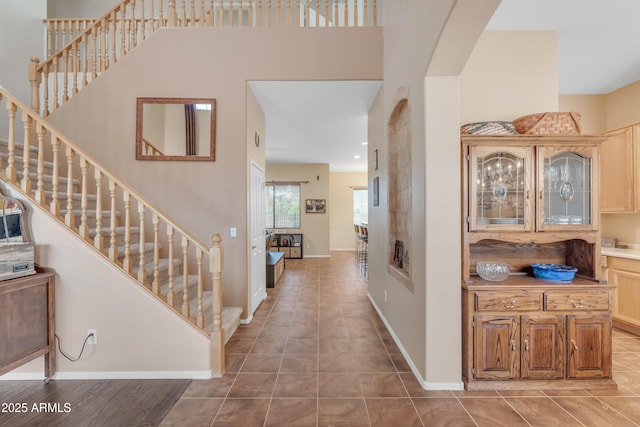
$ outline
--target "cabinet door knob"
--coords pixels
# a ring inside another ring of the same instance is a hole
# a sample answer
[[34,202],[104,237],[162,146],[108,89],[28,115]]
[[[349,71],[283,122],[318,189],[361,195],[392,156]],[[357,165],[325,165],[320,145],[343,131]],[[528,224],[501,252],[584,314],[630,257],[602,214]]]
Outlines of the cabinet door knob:
[[511,343],[510,341],[512,351],[516,351],[516,345],[515,340],[511,340]]
[[571,339],[573,340],[570,341],[575,350],[575,351],[579,351],[579,349],[575,340]]
[[545,192],[541,191],[539,193],[539,199],[542,200],[544,199],[544,193]]
[[525,350],[525,351],[529,351],[529,342],[528,340],[524,340]]

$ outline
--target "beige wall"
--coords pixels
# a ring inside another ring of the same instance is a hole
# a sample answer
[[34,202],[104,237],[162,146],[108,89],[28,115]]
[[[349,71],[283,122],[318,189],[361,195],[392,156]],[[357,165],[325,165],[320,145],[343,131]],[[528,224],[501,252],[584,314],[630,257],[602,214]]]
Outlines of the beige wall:
[[502,31],[486,31],[481,36],[467,63],[461,78],[461,124],[483,121],[498,120],[511,121],[521,116],[548,111],[558,111],[557,49],[555,32]]
[[606,95],[606,117],[607,123],[606,130],[612,130],[640,122],[640,80],[610,93]]
[[[267,164],[266,171],[266,181],[309,181],[300,185],[301,197],[301,229],[275,229],[287,233],[303,233],[303,257],[330,257],[330,213],[333,208],[330,198],[330,176],[328,164]],[[326,208],[326,213],[305,213],[305,203],[306,199],[323,199],[327,201]]]
[[[0,7],[0,85],[10,92],[27,105],[30,105],[30,85],[27,79],[27,70],[31,57],[42,57],[44,50],[44,36],[37,36],[43,34],[42,19],[46,17],[46,0],[33,0],[31,1],[2,1]],[[0,128],[7,129],[8,120],[7,113],[0,115]],[[21,138],[20,131],[16,137]]]
[[607,95],[561,95],[559,98],[559,111],[573,111],[581,113],[581,130],[582,134],[593,135],[597,135],[601,134],[607,130],[607,122],[606,103]]
[[[235,29],[228,28],[216,30],[164,28],[155,33],[52,115],[51,121],[114,174],[132,185],[134,189],[204,242],[209,243],[211,234],[221,233],[225,247],[224,304],[246,307],[248,275],[247,268],[247,165],[252,138],[247,127],[247,80],[321,80],[382,79],[382,33],[380,28],[356,29],[319,29],[315,30],[278,28]],[[217,99],[216,162],[156,162],[134,161],[135,112],[136,97],[209,97]],[[327,256],[329,247],[327,227],[324,241],[311,239],[307,254]],[[237,238],[230,238],[230,227],[237,227]]]
[[[424,78],[430,58],[454,1],[408,0],[401,2],[384,2],[385,29],[384,46],[385,53],[383,94],[377,97],[370,111],[369,118],[368,153],[370,171],[375,148],[379,150],[380,204],[379,208],[371,208],[369,214],[369,290],[371,298],[402,349],[417,376],[431,383],[435,387],[456,387],[460,380],[459,365],[452,368],[459,373],[447,378],[427,378],[427,321],[426,297],[428,284],[426,280],[425,235],[425,181],[427,167],[425,163],[425,123]],[[413,236],[411,257],[414,261],[411,274],[413,285],[413,292],[387,271],[388,258],[388,176],[387,125],[394,107],[403,97],[408,100],[411,140],[412,186],[412,220],[408,227]],[[453,345],[444,346],[440,351],[449,354],[459,349],[459,328]],[[444,327],[442,333],[451,337],[446,319],[440,319],[439,324]],[[441,368],[449,372],[449,365],[456,365],[456,361],[451,361]],[[369,187],[372,187],[373,173],[369,177]]]
[[[367,187],[367,173],[337,172],[330,173],[330,204],[331,208],[329,212],[330,218],[330,246],[331,250],[355,250],[355,232],[353,226],[353,187]],[[373,209],[372,203],[369,203],[369,210]],[[372,169],[372,174],[377,173]]]

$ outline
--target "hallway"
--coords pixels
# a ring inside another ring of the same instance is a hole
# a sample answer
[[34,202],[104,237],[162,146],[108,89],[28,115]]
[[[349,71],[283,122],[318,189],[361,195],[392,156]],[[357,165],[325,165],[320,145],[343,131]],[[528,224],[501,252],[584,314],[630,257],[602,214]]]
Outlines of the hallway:
[[163,426],[352,426],[536,426],[640,426],[640,338],[614,330],[614,378],[618,383],[618,390],[534,391],[504,392],[426,391],[422,389],[368,299],[366,282],[356,266],[351,252],[333,252],[330,259],[287,260],[286,271],[274,289],[268,289],[268,296],[249,325],[242,325],[227,344],[226,375],[221,379],[193,381],[182,397],[163,420]]

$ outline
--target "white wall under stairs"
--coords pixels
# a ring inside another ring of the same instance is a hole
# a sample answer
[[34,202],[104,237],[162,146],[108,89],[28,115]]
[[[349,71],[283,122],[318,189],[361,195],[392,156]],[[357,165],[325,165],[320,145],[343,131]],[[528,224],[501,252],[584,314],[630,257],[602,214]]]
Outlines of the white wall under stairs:
[[[56,269],[56,334],[62,338],[63,351],[72,356],[78,356],[88,329],[97,329],[98,345],[86,345],[83,357],[74,364],[58,353],[58,371],[54,379],[138,378],[210,378],[210,342],[208,337],[181,318],[164,304],[63,226],[19,195],[13,194],[27,205],[31,233],[36,245],[36,262],[41,266]],[[43,359],[39,358],[1,377],[0,379],[36,379],[44,377]],[[8,194],[9,188],[2,182],[3,191]]]

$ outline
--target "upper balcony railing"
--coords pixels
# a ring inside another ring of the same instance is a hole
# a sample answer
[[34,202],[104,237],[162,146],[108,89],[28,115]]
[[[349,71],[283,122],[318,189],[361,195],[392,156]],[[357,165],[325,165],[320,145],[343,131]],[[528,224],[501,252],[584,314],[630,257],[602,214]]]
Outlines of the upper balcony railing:
[[45,116],[57,108],[159,28],[166,27],[204,28],[239,27],[298,27],[313,28],[336,27],[366,27],[379,25],[378,0],[169,0],[123,0],[99,19],[45,19],[48,59],[41,63],[38,58],[33,58],[29,68],[29,78],[32,88],[31,107]]

